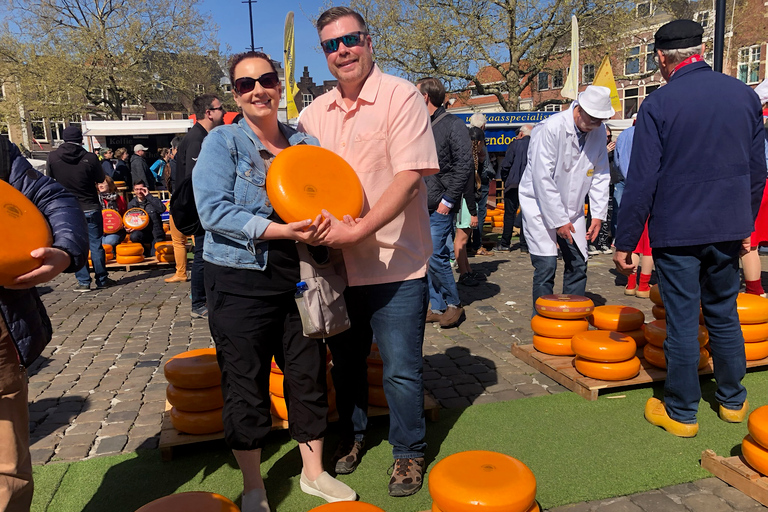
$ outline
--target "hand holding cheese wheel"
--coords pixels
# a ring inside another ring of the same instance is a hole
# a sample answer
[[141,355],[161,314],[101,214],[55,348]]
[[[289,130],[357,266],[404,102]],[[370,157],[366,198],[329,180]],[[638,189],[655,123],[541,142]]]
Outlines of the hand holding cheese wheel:
[[198,491],[193,491],[174,494],[157,499],[141,507],[137,512],[240,512],[240,509],[231,501],[223,496],[213,493]]
[[102,209],[103,227],[104,233],[108,234],[112,234],[117,233],[123,226],[122,217],[117,211],[110,209]]
[[607,363],[625,361],[634,357],[637,350],[637,345],[633,339],[618,332],[601,330],[595,330],[579,333],[574,335],[571,341],[571,346],[576,355],[588,360]]
[[536,301],[535,306],[538,314],[549,318],[562,319],[579,319],[586,318],[594,310],[594,304],[591,299],[578,295],[559,294],[555,295],[547,295],[539,297]]
[[331,151],[317,146],[307,145],[297,145],[283,149],[270,166],[266,179],[267,196],[276,213],[287,223],[309,219],[314,220],[324,209],[340,220],[346,215],[356,218],[361,215],[364,203],[363,188],[355,172],[345,160]]
[[129,228],[133,230],[141,230],[148,226],[149,221],[149,217],[146,211],[140,208],[132,208],[127,210],[123,216],[123,222],[126,228]]
[[641,328],[645,319],[643,312],[636,308],[619,305],[605,305],[596,307],[588,319],[591,324],[598,329],[610,331],[629,331]]
[[737,297],[737,308],[740,324],[752,324],[768,322],[768,299],[754,294],[739,293]]
[[48,222],[38,208],[18,190],[5,181],[0,180],[0,238],[3,242],[3,249],[0,253],[0,286],[6,286],[11,285],[14,279],[38,268],[43,264],[41,259],[32,258],[30,254],[33,250],[44,247],[49,247],[53,242]]

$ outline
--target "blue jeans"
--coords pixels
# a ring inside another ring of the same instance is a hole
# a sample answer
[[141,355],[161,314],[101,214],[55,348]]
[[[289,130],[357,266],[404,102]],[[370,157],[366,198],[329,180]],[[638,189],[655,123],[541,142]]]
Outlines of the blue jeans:
[[[586,276],[587,264],[578,247],[575,243],[570,243],[566,240],[558,237],[558,242],[563,258],[564,265],[563,284],[563,294],[585,295],[586,290],[587,274]],[[554,289],[554,281],[557,264],[557,256],[540,256],[531,254],[531,261],[534,267],[532,294],[534,304],[540,296],[552,294]],[[534,306],[533,315],[537,314]]]
[[206,306],[206,298],[204,282],[204,267],[203,252],[205,235],[194,236],[194,249],[193,247],[194,256],[191,271],[190,288],[191,286],[191,308],[193,311],[198,310]]
[[701,394],[698,371],[699,355],[698,331],[699,303],[703,311],[708,331],[717,389],[715,399],[727,409],[740,409],[748,394],[741,382],[746,372],[744,341],[737,314],[736,301],[740,283],[739,272],[739,256],[740,240],[693,246],[653,249],[654,262],[656,266],[661,295],[666,309],[667,335],[664,347],[667,364],[667,374],[664,391],[664,402],[670,418],[683,423],[695,423]]
[[351,323],[351,329],[326,340],[333,357],[332,375],[336,394],[337,411],[339,415],[338,428],[343,436],[355,435],[359,440],[367,429],[368,387],[366,361],[374,335],[383,361],[383,386],[390,410],[389,440],[395,458],[410,458],[423,457],[426,446],[425,433],[422,351],[427,305],[427,279],[420,279],[376,285],[348,287],[344,294]]
[[615,239],[616,235],[616,230],[618,218],[618,214],[625,185],[625,181],[621,181],[614,184],[613,187],[613,214],[610,221],[611,237]]
[[444,215],[436,211],[430,214],[430,228],[433,248],[433,252],[429,260],[428,274],[429,290],[429,297],[432,311],[444,311],[448,305],[455,306],[460,305],[460,299],[450,262],[451,251],[447,245],[447,241],[451,235],[454,218],[452,213]]
[[[106,269],[106,257],[105,252],[102,246],[103,226],[103,219],[101,210],[91,210],[84,212],[87,223],[88,234],[89,238],[89,247],[93,264],[95,279],[97,285],[104,285],[108,277],[108,273]],[[79,284],[84,285],[90,285],[91,280],[87,263],[83,268],[75,272],[75,276]]]
[[112,246],[114,252],[117,245],[121,243],[125,238],[126,233],[124,229],[122,229],[116,233],[110,234],[104,234],[102,238],[102,245],[108,245]]
[[471,234],[472,239],[469,245],[470,249],[478,250],[482,244],[483,226],[485,221],[487,210],[487,201],[489,193],[489,185],[487,184],[481,186],[480,190],[481,196],[480,200],[477,204],[477,210],[478,224],[477,228],[472,229]]

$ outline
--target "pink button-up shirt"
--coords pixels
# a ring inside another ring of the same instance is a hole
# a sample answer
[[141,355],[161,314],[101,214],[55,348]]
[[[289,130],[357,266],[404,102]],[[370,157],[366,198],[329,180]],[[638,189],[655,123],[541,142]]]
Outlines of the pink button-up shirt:
[[[422,96],[410,82],[382,73],[375,64],[356,101],[349,109],[345,107],[338,87],[314,100],[302,113],[298,129],[318,138],[322,147],[328,148],[344,158],[355,170],[363,186],[365,198],[363,216],[374,206],[392,182],[396,173],[408,170],[420,172],[424,176],[437,173],[439,166],[428,112]],[[432,252],[426,188],[422,179],[418,194],[396,218],[356,246],[343,250],[350,286],[388,283],[420,278],[426,274],[427,262]]]

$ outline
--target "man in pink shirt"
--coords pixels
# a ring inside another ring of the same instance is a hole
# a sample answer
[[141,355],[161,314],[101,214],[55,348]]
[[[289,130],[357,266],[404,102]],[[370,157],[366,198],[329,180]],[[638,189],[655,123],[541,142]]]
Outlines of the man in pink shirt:
[[425,421],[423,407],[422,347],[428,300],[426,269],[432,250],[430,228],[423,177],[438,172],[438,161],[428,113],[421,95],[410,82],[382,73],[373,61],[372,43],[363,17],[347,7],[333,7],[319,17],[317,27],[330,72],[339,80],[337,88],[318,98],[302,113],[299,129],[319,138],[322,146],[332,150],[347,160],[356,171],[365,191],[365,204],[361,219],[334,219],[325,243],[343,250],[349,281],[345,295],[352,328],[328,340],[334,361],[333,374],[342,441],[336,454],[336,472],[342,474],[354,471],[362,455],[367,424],[368,392],[366,362],[374,335],[384,364],[384,389],[390,408],[390,442],[393,447],[394,466],[388,492],[393,496],[408,496],[418,491],[423,483],[425,440]]

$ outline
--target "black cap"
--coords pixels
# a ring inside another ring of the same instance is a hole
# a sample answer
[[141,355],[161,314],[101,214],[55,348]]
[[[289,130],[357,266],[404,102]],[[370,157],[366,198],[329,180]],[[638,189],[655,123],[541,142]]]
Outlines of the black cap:
[[655,34],[655,49],[673,49],[688,48],[701,45],[702,41],[703,29],[701,25],[691,20],[676,20],[663,25]]
[[470,127],[469,130],[470,137],[472,141],[483,141],[485,140],[485,136],[483,130],[477,127]]
[[73,142],[82,143],[83,136],[81,128],[77,126],[70,125],[64,129],[62,135],[64,142]]

